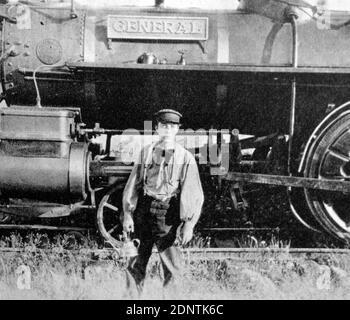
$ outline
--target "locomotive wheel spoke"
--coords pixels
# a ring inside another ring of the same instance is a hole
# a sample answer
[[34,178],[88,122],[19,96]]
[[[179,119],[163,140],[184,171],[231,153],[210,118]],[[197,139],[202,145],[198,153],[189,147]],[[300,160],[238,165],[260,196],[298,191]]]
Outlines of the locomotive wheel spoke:
[[329,149],[329,154],[345,162],[349,162],[350,161],[350,157],[342,152],[336,149],[332,148]]
[[[326,124],[314,141],[307,155],[304,176],[306,177],[322,179],[332,179],[345,180],[350,178],[350,135],[349,131],[350,123],[350,114],[346,112],[339,115],[336,119],[332,119],[330,123]],[[329,191],[318,191],[305,189],[304,192],[307,203],[313,216],[324,229],[334,236],[346,240],[350,240],[350,199],[349,195],[341,192]]]
[[105,203],[104,206],[114,211],[118,212],[120,210],[118,208],[111,204],[107,203]]
[[107,243],[109,243],[116,247],[121,247],[122,243],[119,239],[118,233],[122,233],[122,226],[120,222],[120,209],[118,208],[121,204],[120,195],[120,189],[115,188],[106,193],[100,202],[97,212],[97,223],[99,231]]
[[118,228],[118,225],[115,225],[114,227],[107,231],[109,234],[110,234]]

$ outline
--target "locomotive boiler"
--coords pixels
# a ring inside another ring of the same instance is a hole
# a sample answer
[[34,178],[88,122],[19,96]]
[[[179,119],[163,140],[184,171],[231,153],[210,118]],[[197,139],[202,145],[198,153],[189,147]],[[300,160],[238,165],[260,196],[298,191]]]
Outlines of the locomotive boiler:
[[[350,146],[349,142],[350,112],[350,53],[348,49],[350,16],[346,9],[318,1],[280,0],[202,1],[153,1],[149,0],[119,1],[106,0],[93,3],[84,0],[2,1],[0,7],[1,31],[0,179],[0,228],[33,228],[34,223],[41,228],[55,226],[55,219],[84,213],[97,224],[98,230],[107,241],[119,246],[121,208],[120,196],[134,160],[135,150],[122,151],[127,140],[133,145],[154,137],[151,124],[144,123],[158,108],[169,107],[184,113],[184,130],[179,136],[195,154],[205,180],[212,177],[229,184],[233,204],[236,209],[246,205],[240,192],[247,183],[285,186],[293,215],[306,227],[316,231],[326,231],[331,235],[346,241],[350,238],[349,194],[350,190]],[[216,159],[210,159],[211,149],[217,150]],[[123,160],[123,153],[129,155],[128,161]]]

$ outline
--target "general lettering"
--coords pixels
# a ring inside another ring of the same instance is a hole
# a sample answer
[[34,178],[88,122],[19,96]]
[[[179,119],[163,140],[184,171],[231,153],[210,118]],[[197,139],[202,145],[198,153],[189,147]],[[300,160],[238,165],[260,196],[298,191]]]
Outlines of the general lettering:
[[194,21],[166,20],[135,19],[115,19],[112,24],[112,27],[115,32],[122,34],[128,33],[133,34],[154,34],[177,35],[196,35],[205,33],[205,24],[202,23],[204,22]]

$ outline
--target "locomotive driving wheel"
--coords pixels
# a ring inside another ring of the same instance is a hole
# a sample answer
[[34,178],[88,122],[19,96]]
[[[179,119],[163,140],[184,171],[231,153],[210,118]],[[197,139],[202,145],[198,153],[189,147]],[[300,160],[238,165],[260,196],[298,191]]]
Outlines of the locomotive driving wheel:
[[[315,139],[308,151],[305,162],[304,176],[313,178],[324,179],[333,179],[341,181],[350,181],[350,112],[347,111],[334,118],[324,126]],[[307,203],[313,215],[324,229],[333,235],[344,240],[350,241],[350,194],[339,192],[326,191],[305,189],[304,192]]]
[[120,248],[122,244],[121,237],[123,228],[122,227],[122,220],[121,222],[122,214],[121,197],[123,188],[116,186],[107,192],[103,197],[99,205],[97,212],[97,224],[99,231],[104,238],[106,242],[110,243],[113,246]]

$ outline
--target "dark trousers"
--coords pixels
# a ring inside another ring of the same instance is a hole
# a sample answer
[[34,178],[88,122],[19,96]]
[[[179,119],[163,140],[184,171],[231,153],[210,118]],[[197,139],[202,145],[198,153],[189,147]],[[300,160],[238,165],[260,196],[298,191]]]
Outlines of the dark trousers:
[[182,258],[180,249],[174,245],[176,238],[176,231],[181,222],[179,216],[179,201],[174,197],[170,202],[170,206],[165,215],[155,215],[150,212],[150,207],[153,199],[145,195],[139,200],[137,209],[134,214],[135,230],[136,237],[140,238],[140,244],[138,256],[131,258],[128,268],[127,274],[128,286],[131,289],[135,284],[140,294],[146,274],[146,270],[149,259],[152,253],[153,246],[156,245],[160,258],[164,272],[164,286],[168,285],[181,276],[182,264]]

